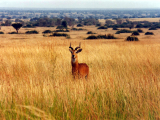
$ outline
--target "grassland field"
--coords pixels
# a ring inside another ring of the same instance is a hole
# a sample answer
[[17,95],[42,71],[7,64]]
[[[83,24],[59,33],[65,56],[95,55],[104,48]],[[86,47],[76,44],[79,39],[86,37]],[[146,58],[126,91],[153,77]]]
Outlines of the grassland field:
[[[111,29],[103,30],[99,30],[94,26],[82,27],[87,30],[69,32],[71,38],[67,39],[64,37],[43,37],[42,31],[47,30],[55,30],[55,28],[44,28],[40,27],[36,28],[21,28],[19,31],[20,34],[6,34],[9,32],[15,31],[13,27],[2,27],[1,29],[5,34],[0,35],[0,119],[5,120],[35,119],[44,120],[54,119],[67,120],[75,120],[73,119],[82,120],[102,120],[106,119],[121,120],[130,120],[134,119],[143,120],[160,120],[160,73],[160,30],[154,30],[154,35],[145,36],[142,32],[138,37],[140,41],[136,42],[128,42],[124,40],[132,33],[115,34],[115,31]],[[70,41],[73,47],[77,47],[81,41],[82,52],[78,54],[79,62],[88,64],[90,70],[89,79],[87,80],[73,80],[71,73],[71,55],[69,51]],[[119,39],[109,40],[100,39],[96,40],[86,40],[87,35],[87,31],[92,31],[98,34],[112,34]],[[24,33],[29,30],[35,30],[39,31],[39,34],[28,35]],[[148,31],[148,29],[143,29],[144,33]]]

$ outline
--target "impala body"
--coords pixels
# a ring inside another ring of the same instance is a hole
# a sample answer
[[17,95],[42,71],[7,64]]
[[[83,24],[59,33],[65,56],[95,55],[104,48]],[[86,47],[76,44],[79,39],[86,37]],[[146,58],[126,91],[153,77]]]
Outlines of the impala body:
[[77,54],[83,50],[81,49],[80,45],[74,49],[71,47],[71,43],[69,48],[71,49],[69,49],[71,53],[71,60],[72,70],[72,74],[74,78],[88,78],[89,72],[89,68],[87,64],[85,63],[78,63],[78,55]]

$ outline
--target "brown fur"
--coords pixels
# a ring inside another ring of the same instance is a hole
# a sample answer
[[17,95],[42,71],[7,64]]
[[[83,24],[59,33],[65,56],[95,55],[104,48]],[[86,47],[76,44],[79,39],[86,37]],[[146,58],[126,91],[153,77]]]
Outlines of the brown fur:
[[77,54],[82,51],[82,49],[74,50],[75,49],[70,49],[71,55],[71,60],[72,70],[72,74],[74,78],[83,78],[81,79],[85,78],[88,78],[89,72],[89,68],[87,64],[85,63],[78,63],[78,58]]

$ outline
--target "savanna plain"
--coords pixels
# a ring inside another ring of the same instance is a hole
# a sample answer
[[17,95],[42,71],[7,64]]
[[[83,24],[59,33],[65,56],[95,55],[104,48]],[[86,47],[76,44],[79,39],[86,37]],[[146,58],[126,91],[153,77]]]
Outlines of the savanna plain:
[[[159,58],[160,50],[160,30],[152,31],[155,34],[151,36],[147,36],[142,33],[138,37],[140,41],[136,42],[128,42],[124,40],[132,33],[114,34],[117,39],[111,40],[105,40],[101,39],[93,40],[86,40],[87,35],[87,31],[73,31],[69,32],[70,36],[70,40],[64,37],[44,37],[42,32],[48,29],[53,30],[56,28],[30,28],[29,30],[36,29],[41,34],[31,35],[23,34],[29,29],[23,28],[19,29],[19,34],[7,34],[7,33],[15,30],[11,27],[2,27],[1,29],[6,33],[0,36],[0,120],[16,119],[18,120],[23,119],[55,120],[53,119],[72,120],[76,119],[79,120],[89,119],[94,120],[100,119],[98,120],[108,119],[123,120],[141,119],[145,120],[150,119],[160,119],[160,56]],[[77,79],[79,80],[74,80],[71,73],[72,66],[71,65],[71,54],[69,50],[70,41],[75,49],[81,42],[82,52],[78,54],[79,63],[86,63],[89,67],[90,71],[88,80]],[[93,26],[88,26],[83,29],[101,34],[113,34],[117,31],[111,29],[103,30],[97,30],[97,28]],[[143,29],[144,33],[149,30]]]

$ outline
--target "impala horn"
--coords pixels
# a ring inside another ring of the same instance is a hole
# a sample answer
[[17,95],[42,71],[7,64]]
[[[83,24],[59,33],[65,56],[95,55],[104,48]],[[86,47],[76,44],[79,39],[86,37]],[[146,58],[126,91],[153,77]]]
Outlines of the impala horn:
[[70,42],[70,47],[69,48],[73,50],[72,46],[71,48],[71,44]]
[[81,43],[79,43],[79,47],[76,47],[75,50],[76,50],[80,48],[81,48]]

